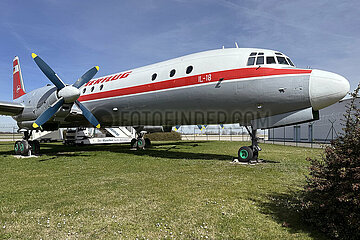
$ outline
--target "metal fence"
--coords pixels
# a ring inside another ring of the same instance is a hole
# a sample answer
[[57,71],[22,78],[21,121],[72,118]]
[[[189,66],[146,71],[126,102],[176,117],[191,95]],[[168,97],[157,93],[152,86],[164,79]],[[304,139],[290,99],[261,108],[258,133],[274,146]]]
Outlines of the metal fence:
[[[223,127],[211,126],[208,128],[201,129],[196,126],[187,126],[185,130],[179,129],[178,132],[181,133],[182,140],[197,141],[252,141],[246,129],[242,127]],[[266,143],[290,146],[306,147],[315,148],[320,148],[329,143],[329,141],[325,142],[320,141],[316,141],[312,138],[310,141],[299,138],[292,138],[288,137],[284,133],[283,137],[273,138],[269,138],[271,131],[275,131],[275,129],[268,130],[258,130],[257,136],[260,143]],[[285,132],[285,127],[283,128],[277,128],[276,132],[281,129]],[[334,134],[331,136],[335,136]],[[271,135],[274,136],[274,134]]]
[[[226,126],[222,127],[217,125],[209,125],[209,126],[200,128],[197,126],[184,126],[177,130],[177,132],[181,133],[181,139],[191,141],[252,141],[246,129],[243,127],[231,125],[231,127]],[[298,146],[317,148],[324,146],[324,142],[312,140],[310,141],[299,138],[292,138],[287,136],[286,132],[290,130],[284,127],[282,128],[273,129],[267,130],[258,130],[259,143],[268,143],[285,145]],[[18,127],[13,125],[12,126],[4,125],[0,125],[0,141],[16,141],[22,139],[22,134],[18,132]],[[335,129],[331,128],[328,134],[330,136],[330,140],[336,138],[337,136]],[[276,138],[274,137],[269,138],[269,136],[275,136],[275,131],[281,131],[285,133],[281,137],[277,136]],[[296,127],[295,125],[290,127]]]
[[20,133],[18,133],[18,127],[13,125],[1,125],[0,128],[0,142],[3,141],[14,141],[21,140],[23,135]]

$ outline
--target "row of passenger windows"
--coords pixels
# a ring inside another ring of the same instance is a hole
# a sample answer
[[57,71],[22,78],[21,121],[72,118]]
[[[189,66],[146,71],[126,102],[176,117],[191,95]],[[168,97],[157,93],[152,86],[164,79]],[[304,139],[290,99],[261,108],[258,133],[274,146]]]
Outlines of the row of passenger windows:
[[[266,64],[277,64],[289,65],[294,66],[294,65],[290,59],[291,58],[285,57],[284,57],[282,53],[277,52],[274,54],[278,56],[274,57],[276,56],[266,56]],[[262,52],[256,53],[258,52],[253,52],[250,54],[250,58],[249,56],[247,64],[248,66],[255,65],[260,65],[265,64],[265,60],[264,53]]]
[[[193,70],[193,65],[192,67],[191,65],[186,68],[186,74],[190,74]],[[169,76],[172,77],[176,74],[176,70],[174,69],[173,68],[170,72]],[[155,73],[151,76],[151,80],[154,81],[157,77],[157,73]],[[94,91],[95,87],[96,86],[92,86],[90,90],[92,92]],[[104,86],[102,85],[104,84],[100,85],[100,91],[102,90]],[[85,87],[83,90],[83,95],[87,90]]]
[[[101,83],[99,90],[101,91],[103,89],[104,85],[102,84]],[[92,86],[90,90],[92,93],[94,91],[95,87],[96,86]],[[83,90],[83,95],[85,93],[87,89],[85,87]]]
[[[186,74],[190,74],[193,70],[193,65],[192,67],[191,65],[187,67],[186,70]],[[169,74],[170,78],[171,77],[175,76],[176,72],[176,70],[174,69],[172,69]],[[155,73],[151,76],[151,80],[153,81],[156,80],[158,74],[156,73]]]

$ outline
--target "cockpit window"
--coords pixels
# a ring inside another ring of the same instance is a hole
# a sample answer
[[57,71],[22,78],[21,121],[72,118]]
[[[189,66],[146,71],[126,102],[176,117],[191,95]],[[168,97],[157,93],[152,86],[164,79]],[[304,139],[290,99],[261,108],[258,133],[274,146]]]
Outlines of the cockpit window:
[[290,65],[293,66],[294,66],[293,62],[289,59],[291,58],[286,58]]
[[289,65],[288,64],[286,60],[285,57],[282,57],[278,56],[276,57],[279,64]]
[[269,64],[276,64],[275,57],[269,56],[271,57],[267,56],[269,57],[266,57],[266,63]]
[[249,55],[252,56],[256,56],[258,54],[255,52],[253,52]]
[[254,65],[255,61],[255,57],[249,57],[248,60],[247,65],[250,66],[250,65]]
[[264,55],[264,53],[263,52],[259,52],[258,55]]
[[256,65],[260,65],[264,64],[264,56],[258,56],[257,58]]
[[283,55],[281,53],[277,52],[274,54],[279,55]]

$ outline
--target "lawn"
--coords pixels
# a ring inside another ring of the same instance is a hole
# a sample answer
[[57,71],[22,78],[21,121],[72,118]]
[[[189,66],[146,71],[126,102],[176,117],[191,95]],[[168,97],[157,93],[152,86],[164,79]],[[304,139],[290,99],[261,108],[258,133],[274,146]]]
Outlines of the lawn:
[[18,159],[13,156],[12,143],[0,143],[0,239],[116,239],[123,238],[136,239],[312,239],[325,239],[323,235],[316,230],[304,224],[300,214],[290,208],[291,199],[305,182],[308,164],[306,157],[319,157],[323,150],[306,148],[260,144],[263,149],[260,156],[266,163],[255,165],[243,165],[230,163],[239,147],[250,143],[210,141],[206,142],[179,141],[155,143],[153,148],[142,151],[131,151],[127,145],[117,145],[74,147],[66,147],[58,143],[42,145],[42,156],[36,158]]

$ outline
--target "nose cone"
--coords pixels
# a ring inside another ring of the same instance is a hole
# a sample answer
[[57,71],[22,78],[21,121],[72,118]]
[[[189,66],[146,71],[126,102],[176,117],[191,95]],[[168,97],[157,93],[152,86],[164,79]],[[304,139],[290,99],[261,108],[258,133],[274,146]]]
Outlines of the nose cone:
[[348,93],[350,89],[350,85],[347,79],[337,74],[325,71],[317,70],[312,70],[310,77],[309,89],[310,99],[311,104],[314,110],[318,110],[324,108],[337,102],[343,98]]

